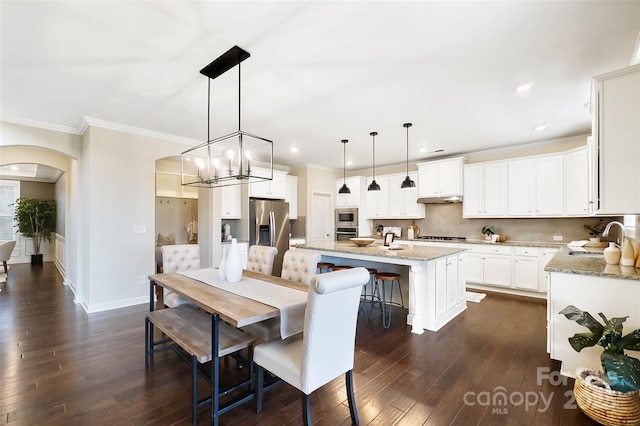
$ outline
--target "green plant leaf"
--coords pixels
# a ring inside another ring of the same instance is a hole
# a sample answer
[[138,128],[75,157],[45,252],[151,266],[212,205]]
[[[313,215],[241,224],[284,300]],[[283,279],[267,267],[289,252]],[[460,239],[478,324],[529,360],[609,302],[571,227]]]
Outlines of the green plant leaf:
[[618,340],[622,337],[623,324],[628,317],[613,318],[609,320],[601,313],[598,315],[604,320],[605,324],[604,330],[601,338],[598,343],[607,350],[617,352],[622,352],[622,348],[619,348]]
[[630,357],[621,353],[616,353],[609,351],[604,351],[601,356],[602,366],[607,375],[607,379],[612,389],[621,392],[628,392],[640,389],[640,360],[636,358]]
[[624,349],[640,351],[640,328],[622,337],[616,344],[622,349]]
[[564,315],[568,319],[576,322],[580,325],[589,329],[591,333],[578,333],[568,339],[569,343],[575,351],[580,352],[583,348],[593,346],[598,343],[602,336],[604,328],[596,319],[587,312],[579,309],[572,305],[571,304],[558,313]]

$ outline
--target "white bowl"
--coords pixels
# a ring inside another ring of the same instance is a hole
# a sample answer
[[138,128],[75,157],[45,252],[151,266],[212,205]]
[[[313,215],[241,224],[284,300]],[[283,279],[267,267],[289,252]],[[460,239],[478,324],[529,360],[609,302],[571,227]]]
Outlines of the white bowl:
[[375,240],[374,238],[350,238],[350,241],[360,247],[364,247],[368,245],[373,243]]

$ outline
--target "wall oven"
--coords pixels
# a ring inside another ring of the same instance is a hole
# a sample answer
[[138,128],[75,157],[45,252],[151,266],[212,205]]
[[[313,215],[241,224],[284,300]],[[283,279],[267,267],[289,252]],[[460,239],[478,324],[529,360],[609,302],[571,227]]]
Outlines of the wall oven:
[[336,227],[336,241],[349,241],[350,238],[356,238],[358,235],[358,228],[356,227]]
[[335,209],[335,224],[336,228],[357,228],[358,224],[358,208],[343,208],[341,209]]

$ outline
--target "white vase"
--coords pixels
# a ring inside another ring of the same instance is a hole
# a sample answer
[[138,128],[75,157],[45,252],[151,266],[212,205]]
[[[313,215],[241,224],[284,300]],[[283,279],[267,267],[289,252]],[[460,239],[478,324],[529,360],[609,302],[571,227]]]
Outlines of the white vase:
[[222,248],[222,258],[218,268],[218,273],[219,279],[224,281],[227,280],[226,275],[226,251],[224,245]]
[[604,253],[605,260],[607,264],[614,265],[618,265],[620,260],[621,255],[621,251],[614,242],[610,242],[609,247],[605,248]]
[[625,266],[634,266],[635,262],[635,252],[633,246],[631,242],[628,238],[624,238],[624,240],[621,249],[621,254],[620,265]]
[[232,238],[230,247],[228,252],[226,261],[225,268],[226,277],[228,282],[237,282],[241,280],[243,268],[242,267],[242,261],[237,242],[237,238]]

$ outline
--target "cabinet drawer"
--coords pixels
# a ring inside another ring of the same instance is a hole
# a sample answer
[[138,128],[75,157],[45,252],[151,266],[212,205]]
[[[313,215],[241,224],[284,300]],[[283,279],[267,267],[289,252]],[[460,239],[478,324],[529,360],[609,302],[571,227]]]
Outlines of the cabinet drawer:
[[514,252],[516,256],[526,256],[537,257],[539,254],[539,250],[538,248],[528,247],[515,247]]
[[493,254],[499,254],[510,255],[512,251],[512,247],[500,247],[485,245],[478,245],[469,247],[469,251],[474,253]]

